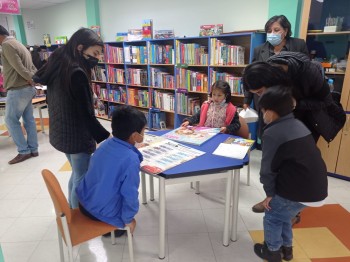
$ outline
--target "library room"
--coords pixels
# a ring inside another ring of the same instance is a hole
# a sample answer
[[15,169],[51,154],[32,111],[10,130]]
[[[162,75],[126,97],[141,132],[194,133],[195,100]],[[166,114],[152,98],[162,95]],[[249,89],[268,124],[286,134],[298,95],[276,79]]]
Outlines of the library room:
[[266,261],[333,262],[350,261],[350,163],[348,159],[350,140],[349,126],[350,116],[350,0],[298,0],[200,1],[84,0],[2,0],[0,7],[0,262],[88,262],[92,261],[147,262],[251,262]]

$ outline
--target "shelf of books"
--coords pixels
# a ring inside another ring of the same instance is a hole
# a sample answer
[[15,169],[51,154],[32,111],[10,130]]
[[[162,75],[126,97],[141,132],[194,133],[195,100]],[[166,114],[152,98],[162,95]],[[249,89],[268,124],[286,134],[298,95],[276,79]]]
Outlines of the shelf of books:
[[265,41],[265,35],[261,33],[251,32],[233,34],[213,36],[163,39],[155,39],[105,43],[104,58],[94,70],[92,76],[93,88],[99,98],[105,105],[105,112],[99,113],[99,117],[110,118],[113,111],[116,107],[122,104],[132,105],[144,112],[148,120],[148,128],[153,129],[175,128],[181,125],[183,119],[199,111],[202,103],[207,100],[210,93],[210,87],[216,80],[225,80],[231,85],[232,101],[236,106],[241,106],[244,99],[241,78],[244,68],[251,61],[254,48]]

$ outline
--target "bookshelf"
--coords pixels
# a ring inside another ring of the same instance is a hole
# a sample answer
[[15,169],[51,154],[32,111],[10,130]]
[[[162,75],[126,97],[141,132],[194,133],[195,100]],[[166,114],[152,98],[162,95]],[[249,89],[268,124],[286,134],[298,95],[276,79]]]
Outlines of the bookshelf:
[[350,14],[349,9],[345,7],[349,5],[349,1],[345,0],[321,1],[309,0],[305,0],[303,4],[303,11],[301,21],[300,36],[305,39],[310,50],[315,49],[317,58],[318,50],[322,51],[322,49],[317,49],[321,44],[326,52],[325,57],[329,59],[331,54],[335,54],[338,58],[346,60],[346,70],[331,72],[325,72],[326,77],[333,79],[335,91],[341,93],[341,103],[346,113],[346,122],[343,129],[337,135],[332,142],[328,144],[321,136],[317,144],[320,149],[323,158],[327,166],[328,173],[333,176],[350,181],[350,162],[348,161],[350,136],[349,132],[350,110],[350,59],[349,61],[350,36],[349,25],[343,25],[342,31],[336,32],[323,32],[325,20],[330,14],[335,17],[340,16],[344,16],[348,18]]
[[95,69],[92,79],[93,87],[99,97],[105,104],[106,112],[97,116],[107,120],[115,107],[122,104],[132,105],[144,112],[148,120],[149,129],[172,128],[179,127],[183,119],[193,114],[208,97],[212,83],[220,79],[229,82],[232,89],[232,101],[235,106],[242,106],[244,97],[240,81],[245,66],[251,62],[254,48],[265,41],[265,34],[256,32],[242,32],[216,36],[161,39],[154,39],[135,41],[113,42],[105,42],[104,58]]

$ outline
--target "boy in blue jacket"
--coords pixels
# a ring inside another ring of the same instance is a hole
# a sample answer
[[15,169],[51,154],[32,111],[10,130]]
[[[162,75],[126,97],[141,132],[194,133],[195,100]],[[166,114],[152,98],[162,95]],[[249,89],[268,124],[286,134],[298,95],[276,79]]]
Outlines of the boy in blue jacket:
[[97,220],[110,224],[119,228],[129,226],[132,234],[137,223],[134,217],[139,210],[138,191],[140,179],[139,178],[140,164],[143,159],[141,154],[134,144],[142,142],[147,121],[144,114],[131,106],[121,106],[114,111],[112,117],[112,132],[113,136],[100,145],[91,158],[88,171],[76,190],[80,205],[79,206],[82,213],[91,218]]
[[303,209],[308,206],[322,206],[327,195],[327,169],[320,152],[316,145],[311,132],[302,122],[294,117],[293,112],[294,105],[292,96],[289,90],[283,86],[272,86],[267,89],[260,98],[259,105],[263,114],[263,119],[266,125],[264,129],[261,166],[260,173],[260,180],[263,185],[266,197],[263,203],[265,211],[264,222],[264,244],[257,243],[254,247],[255,253],[261,258],[271,262],[281,262],[282,258],[287,261],[292,260],[293,256],[292,244],[293,240],[292,224],[291,219]]

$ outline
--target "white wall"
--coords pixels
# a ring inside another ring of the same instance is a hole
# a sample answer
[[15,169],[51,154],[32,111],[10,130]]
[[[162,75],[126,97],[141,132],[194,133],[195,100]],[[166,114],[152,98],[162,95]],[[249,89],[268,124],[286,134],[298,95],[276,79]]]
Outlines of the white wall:
[[[72,1],[57,5],[40,9],[22,9],[23,21],[26,33],[27,43],[30,45],[38,44],[43,46],[43,34],[47,33],[50,34],[51,39],[51,43],[54,43],[54,36],[67,36],[68,38],[77,30],[81,27],[87,27],[86,9],[85,0],[74,0]],[[28,29],[27,22],[33,20],[35,29]]]
[[0,25],[1,25],[10,32],[10,30],[14,30],[15,28],[14,29],[14,24],[12,15],[0,14]]
[[[154,29],[174,29],[176,36],[198,36],[200,25],[207,24],[224,24],[224,32],[230,32],[240,30],[259,29],[263,28],[268,18],[268,6],[269,0],[249,0],[247,1],[237,0],[148,0],[100,0],[101,33],[104,41],[115,41],[115,34],[118,32],[125,32],[129,29],[141,28],[143,19],[153,19]],[[28,44],[43,44],[42,36],[46,33],[50,33],[52,44],[55,36],[60,36],[65,35],[69,38],[76,30],[83,26],[87,27],[86,8],[85,0],[72,0],[72,1],[49,7],[36,10],[28,9],[22,9],[22,15]],[[13,21],[11,16],[8,16],[9,26],[13,30]],[[33,21],[34,29],[28,29],[27,22]],[[0,15],[0,21],[4,15]]]
[[198,36],[200,25],[207,24],[224,24],[224,32],[229,32],[241,30],[258,29],[263,29],[268,17],[268,4],[269,0],[250,0],[246,1],[238,0],[163,0],[100,0],[101,33],[104,41],[115,41],[115,36],[116,32],[127,32],[128,29],[141,28],[143,19],[153,19],[154,29],[174,29],[176,36]]

